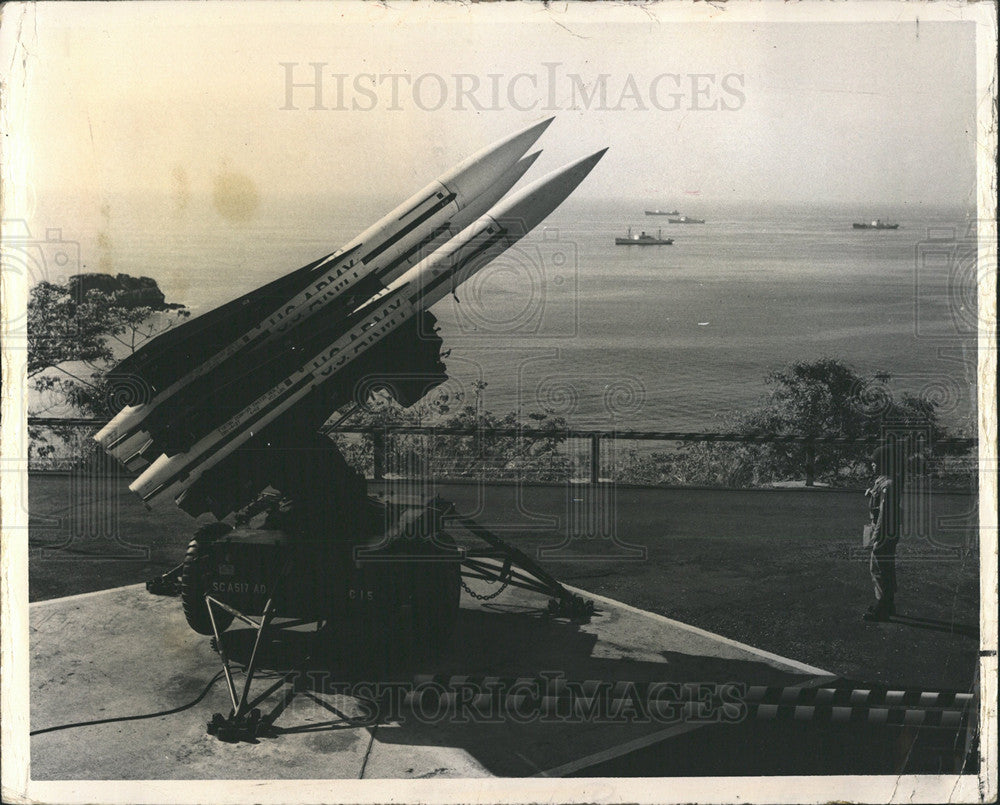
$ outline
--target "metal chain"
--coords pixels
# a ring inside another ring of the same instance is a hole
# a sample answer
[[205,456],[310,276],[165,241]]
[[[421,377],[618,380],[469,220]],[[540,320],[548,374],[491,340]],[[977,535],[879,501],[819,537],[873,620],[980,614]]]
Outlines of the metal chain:
[[461,582],[462,588],[471,596],[475,599],[481,601],[486,601],[494,599],[500,595],[508,586],[508,582],[504,581],[499,589],[495,592],[491,594],[479,594],[475,592],[468,586],[466,582],[462,578]]

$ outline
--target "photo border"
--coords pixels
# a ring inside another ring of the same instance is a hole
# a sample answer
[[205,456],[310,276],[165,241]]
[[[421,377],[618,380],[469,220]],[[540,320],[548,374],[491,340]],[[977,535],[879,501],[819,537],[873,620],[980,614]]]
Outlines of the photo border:
[[[10,802],[122,803],[193,802],[444,802],[475,801],[502,803],[548,801],[625,802],[819,802],[848,798],[856,802],[969,802],[993,800],[997,795],[997,536],[996,271],[986,271],[979,262],[978,406],[981,593],[980,651],[982,768],[979,775],[860,776],[855,777],[532,779],[445,780],[119,781],[31,781],[29,775],[28,670],[27,514],[19,504],[27,481],[27,458],[22,454],[26,429],[26,349],[17,348],[7,324],[24,316],[28,288],[24,278],[6,277],[3,289],[3,392],[0,407],[3,537],[0,552],[0,583],[2,688],[0,694],[3,800]],[[404,3],[338,3],[338,11],[370,19],[405,13],[409,25],[431,24],[443,18],[459,18],[472,25],[523,18],[570,27],[579,22],[687,22],[718,25],[740,22],[843,22],[972,21],[976,26],[979,256],[996,255],[996,122],[997,76],[996,5],[991,3],[851,2],[835,4],[822,2],[638,3],[633,5]],[[30,181],[30,143],[17,140],[17,119],[30,100],[19,92],[37,6],[11,3],[2,9],[0,60],[5,72],[2,117],[3,210],[25,209]],[[221,4],[156,3],[165,19],[183,14],[209,25]],[[291,3],[283,7],[308,16],[317,9]],[[129,4],[113,4],[116,13],[129,14]],[[271,3],[240,10],[248,17]]]

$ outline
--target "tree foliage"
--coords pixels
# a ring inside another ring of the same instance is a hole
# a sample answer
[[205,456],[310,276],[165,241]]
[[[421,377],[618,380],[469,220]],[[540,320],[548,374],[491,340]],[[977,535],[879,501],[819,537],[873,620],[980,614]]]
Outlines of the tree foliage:
[[[30,289],[27,310],[28,346],[28,378],[32,396],[29,408],[32,416],[110,416],[109,393],[105,380],[106,371],[119,359],[141,347],[143,343],[188,317],[190,313],[184,305],[166,302],[153,279],[116,275],[89,274],[73,276],[63,283],[41,282]],[[57,450],[66,451],[68,445],[75,445],[75,450],[84,450],[78,434],[71,430],[31,427],[29,452],[34,459],[50,459]]]
[[76,275],[63,283],[41,282],[31,288],[28,303],[28,376],[35,395],[33,415],[54,410],[98,416],[116,413],[108,410],[103,378],[108,368],[117,360],[135,351],[144,343],[190,315],[184,305],[165,303],[154,280],[123,275]]
[[[356,428],[423,425],[441,428],[476,429],[474,436],[388,434],[374,442],[369,439],[361,441],[339,436],[337,441],[349,462],[370,473],[375,459],[376,442],[381,448],[382,469],[387,476],[468,478],[485,477],[493,479],[528,478],[535,480],[564,480],[572,470],[572,459],[561,449],[568,425],[565,419],[548,410],[530,412],[523,421],[514,411],[501,415],[485,410],[482,395],[488,383],[479,380],[472,384],[472,396],[440,389],[410,408],[403,408],[390,398],[381,397],[362,409],[349,425]],[[526,438],[502,435],[495,431],[520,427],[546,431],[548,436]]]
[[[947,436],[934,402],[905,392],[893,395],[889,372],[863,374],[838,359],[824,358],[810,362],[797,362],[768,374],[765,379],[771,391],[760,407],[724,418],[722,430],[749,436],[802,436],[815,438],[814,470],[817,481],[833,484],[855,483],[869,475],[868,458],[872,450],[871,443],[847,441],[880,439],[887,430],[920,434],[925,445]],[[748,487],[804,478],[808,448],[802,443],[747,444],[719,442],[695,444],[675,451],[643,455],[634,450],[623,462],[627,475],[646,481]]]

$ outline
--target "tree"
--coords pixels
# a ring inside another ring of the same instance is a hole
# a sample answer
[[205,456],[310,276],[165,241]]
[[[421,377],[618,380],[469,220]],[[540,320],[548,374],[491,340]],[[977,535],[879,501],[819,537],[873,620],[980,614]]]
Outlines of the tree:
[[[947,436],[933,402],[907,393],[894,395],[890,388],[891,374],[882,371],[864,375],[838,359],[824,358],[811,362],[797,362],[768,374],[764,380],[772,388],[766,402],[756,409],[735,415],[726,421],[726,428],[742,435],[808,436],[818,439],[845,439],[845,443],[819,443],[815,452],[815,478],[832,482],[862,479],[868,472],[868,457],[873,447],[859,440],[880,438],[886,428],[921,431],[930,443]],[[802,477],[806,461],[806,445],[798,443],[748,445],[719,443],[699,445],[684,452],[685,475],[701,475],[688,482],[714,482],[734,486],[743,486]]]
[[136,278],[125,275],[75,275],[63,283],[40,282],[31,289],[28,302],[28,377],[36,396],[33,415],[65,406],[78,413],[100,416],[117,413],[108,409],[108,399],[103,377],[109,367],[118,359],[132,353],[144,343],[191,315],[184,305],[166,302],[154,280],[144,277]]
[[[31,288],[28,303],[28,377],[33,396],[29,408],[31,415],[62,413],[68,415],[110,416],[116,413],[104,378],[107,371],[118,359],[132,353],[147,341],[191,315],[184,305],[166,302],[155,281],[145,277],[134,278],[128,275],[87,274],[73,276],[63,283],[42,282]],[[59,449],[58,444],[79,441],[80,434],[66,428],[57,429],[29,427],[30,453],[36,458],[50,458]],[[81,443],[70,448],[71,455],[86,453]]]

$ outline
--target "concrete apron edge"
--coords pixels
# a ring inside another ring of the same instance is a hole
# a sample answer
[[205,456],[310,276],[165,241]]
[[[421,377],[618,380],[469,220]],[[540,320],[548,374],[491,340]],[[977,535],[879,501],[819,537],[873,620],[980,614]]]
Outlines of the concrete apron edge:
[[666,623],[672,626],[722,643],[746,651],[762,658],[780,662],[793,669],[808,674],[827,677],[834,679],[838,676],[831,672],[793,660],[717,634],[622,602],[568,585],[562,584],[566,589],[583,597],[589,597],[595,600]]

